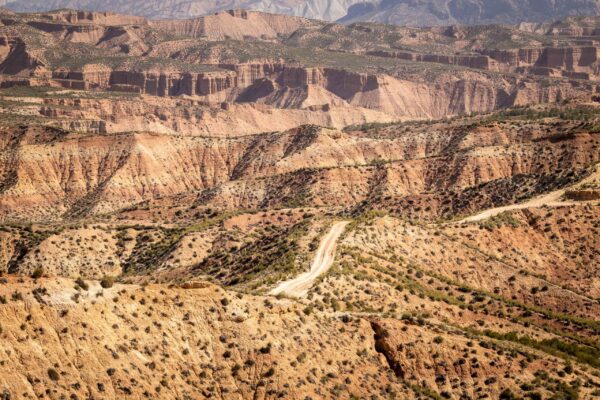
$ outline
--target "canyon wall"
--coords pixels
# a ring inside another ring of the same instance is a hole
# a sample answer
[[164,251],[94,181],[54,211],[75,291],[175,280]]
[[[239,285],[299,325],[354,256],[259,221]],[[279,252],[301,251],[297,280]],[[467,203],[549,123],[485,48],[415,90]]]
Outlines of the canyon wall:
[[0,74],[27,75],[31,71],[44,64],[36,56],[29,51],[26,44],[21,40],[17,38],[0,37]]
[[73,24],[87,24],[110,25],[127,25],[144,24],[146,23],[146,19],[142,17],[124,15],[111,12],[96,12],[72,10],[60,10],[44,14],[43,17],[52,21]]
[[581,47],[555,47],[525,48],[510,50],[481,50],[481,53],[495,60],[502,65],[508,70],[534,68],[538,71],[545,69],[562,71],[567,77],[569,72],[582,73],[586,73],[590,75],[597,75],[598,71],[598,48],[595,46],[585,46]]
[[585,46],[557,47],[548,47],[493,50],[485,49],[480,51],[481,55],[454,55],[432,54],[385,50],[367,51],[366,54],[379,57],[396,58],[408,61],[437,63],[498,72],[517,72],[525,74],[555,76],[586,80],[598,75],[598,47],[590,44]]
[[211,103],[230,102],[257,102],[284,108],[348,104],[357,107],[380,111],[396,117],[431,118],[467,113],[493,110],[499,107],[544,102],[551,102],[575,96],[582,90],[594,90],[594,85],[563,82],[547,85],[542,81],[523,78],[499,79],[472,71],[439,74],[432,82],[417,82],[396,78],[388,75],[353,72],[334,68],[306,67],[273,63],[224,65],[212,72],[191,73],[147,71],[143,72],[115,70],[102,66],[89,66],[79,71],[59,70],[52,72],[52,81],[66,88],[85,90],[96,88],[100,89],[151,95],[160,97],[185,95],[194,96]]

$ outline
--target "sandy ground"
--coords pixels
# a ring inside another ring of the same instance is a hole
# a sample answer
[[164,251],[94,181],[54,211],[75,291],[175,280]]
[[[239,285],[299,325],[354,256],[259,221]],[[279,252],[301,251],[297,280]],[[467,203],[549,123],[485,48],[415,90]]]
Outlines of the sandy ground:
[[293,297],[304,297],[316,279],[330,268],[334,261],[337,244],[338,239],[344,231],[349,222],[345,221],[335,223],[329,232],[323,238],[321,242],[311,266],[310,271],[302,274],[291,280],[283,282],[269,293],[273,295],[284,294]]

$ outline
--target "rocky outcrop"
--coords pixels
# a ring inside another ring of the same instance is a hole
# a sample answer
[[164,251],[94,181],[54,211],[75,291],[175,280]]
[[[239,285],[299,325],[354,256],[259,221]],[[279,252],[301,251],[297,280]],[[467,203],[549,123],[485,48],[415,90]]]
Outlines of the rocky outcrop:
[[41,15],[43,16],[41,17],[56,22],[62,22],[70,24],[83,24],[106,25],[128,25],[145,24],[146,22],[145,18],[141,17],[124,15],[110,12],[95,12],[71,10],[60,10]]
[[277,79],[281,73],[285,70],[285,63],[281,62],[275,63],[254,63],[232,64],[220,64],[219,67],[228,70],[234,71],[235,73],[236,85],[235,86],[239,88],[246,88],[252,85],[257,81],[265,78],[273,80]]
[[106,89],[109,84],[112,71],[108,67],[101,65],[90,65],[85,67],[80,71],[72,71],[65,69],[59,69],[53,72],[51,77],[64,87],[71,88],[77,88],[80,90],[86,90],[96,88]]
[[[251,104],[246,102],[242,104],[226,103],[211,105],[203,100],[176,98],[155,98],[147,97],[141,98],[132,97],[127,99],[116,97],[112,100],[106,99],[46,99],[38,112],[48,118],[59,119],[62,127],[76,126],[74,130],[80,132],[95,133],[98,129],[89,121],[103,121],[107,133],[138,132],[152,132],[177,136],[232,137],[245,136],[270,131],[284,131],[305,124],[312,124],[337,128],[372,122],[391,122],[394,118],[381,112],[352,106],[347,104],[313,107],[305,99],[306,107],[284,109],[262,104]],[[323,100],[317,99],[315,103],[324,104]]]
[[104,26],[88,24],[90,25],[66,25],[52,22],[38,21],[31,21],[26,24],[34,28],[44,32],[59,36],[61,39],[76,43],[88,43],[95,44],[104,34],[105,30]]
[[[255,209],[264,206],[282,206],[288,199],[305,197],[312,204],[331,206],[338,204],[352,205],[371,199],[378,193],[398,199],[430,193],[458,192],[494,182],[508,182],[526,175],[536,179],[561,171],[582,168],[600,161],[594,147],[600,144],[593,134],[574,135],[566,141],[554,141],[552,133],[521,133],[518,129],[492,127],[481,129],[462,127],[451,132],[434,127],[426,134],[427,125],[423,124],[422,131],[397,132],[387,138],[361,137],[361,133],[347,133],[315,127],[296,129],[281,133],[249,136],[204,138],[177,134],[154,134],[80,135],[59,131],[55,133],[36,130],[18,134],[20,139],[16,161],[4,175],[15,177],[0,198],[0,214],[15,218],[28,209],[28,218],[57,218],[63,215],[83,215],[109,212],[150,199],[199,191],[205,192],[201,202],[208,206]],[[108,124],[87,127],[99,131],[112,129]],[[176,119],[165,108],[159,118]],[[225,120],[244,111],[235,107]],[[130,111],[132,122],[142,110]],[[195,120],[200,124],[212,123],[208,118]],[[471,201],[492,201],[485,196]],[[15,136],[17,132],[7,131],[5,136]],[[478,207],[466,201],[463,207]],[[266,128],[271,118],[265,117]],[[94,107],[88,101],[86,109]],[[67,109],[73,104],[64,102]]]
[[481,53],[495,60],[501,65],[501,69],[509,71],[515,71],[520,68],[522,73],[529,71],[535,73],[544,69],[557,70],[557,75],[569,76],[569,73],[582,73],[597,74],[598,68],[598,48],[595,46],[584,46],[580,47],[555,47],[525,48],[510,50],[481,50]]
[[[19,155],[21,167],[17,166],[18,182],[12,188],[13,194],[23,199],[31,206],[40,200],[40,195],[53,203],[58,201],[56,212],[72,215],[79,215],[97,208],[110,209],[117,205],[113,200],[105,201],[108,197],[118,199],[119,204],[136,203],[151,193],[159,196],[170,195],[191,190],[200,190],[227,180],[230,172],[241,154],[243,143],[235,141],[211,142],[190,137],[182,142],[176,137],[149,135],[115,135],[107,137],[101,136],[78,138],[76,134],[49,147],[41,143],[31,143],[22,148]],[[11,208],[12,200],[5,197],[1,202],[0,209]],[[69,180],[69,194],[59,189],[64,178]],[[34,195],[29,185],[37,182],[46,182],[38,187],[39,194]],[[57,179],[47,180],[41,176],[48,176],[50,163]],[[31,162],[39,166],[27,172],[21,168]],[[35,161],[36,157],[45,160],[41,164]],[[57,189],[62,193],[57,197],[53,194]],[[41,153],[39,145],[45,148]],[[132,185],[138,188],[132,191]]]
[[208,96],[236,87],[235,74],[227,71],[208,73],[149,72],[123,71],[113,71],[109,68],[102,66],[93,66],[81,71],[71,71],[62,69],[53,72],[52,77],[57,83],[67,88],[86,90],[96,88],[100,89],[145,94],[156,96],[176,96],[181,95]]
[[214,72],[194,73],[148,71],[112,70],[104,65],[88,65],[81,71],[73,71],[62,69],[56,71],[51,75],[57,82],[66,87],[88,89],[98,88],[103,89],[160,96],[177,96],[181,95],[200,96],[208,96],[237,89],[243,89],[248,87],[258,80],[266,78],[275,80],[285,69],[282,63],[256,64],[223,64],[216,67]]
[[30,52],[27,46],[21,39],[5,38],[0,38],[0,47],[5,55],[0,64],[0,73],[5,74],[11,74],[15,75],[22,74],[29,74],[30,71],[45,64],[37,57]]
[[11,49],[10,43],[8,37],[4,36],[0,36],[0,63],[2,63],[10,53]]
[[280,80],[280,85],[288,87],[302,87],[308,85],[314,85],[322,87],[339,97],[344,99],[349,100],[358,93],[365,92],[375,91],[382,88],[385,84],[385,77],[374,74],[361,73],[353,72],[341,69],[303,67],[287,66],[282,73]]
[[144,42],[141,38],[143,34],[140,30],[133,27],[127,27],[117,26],[106,28],[102,36],[95,44],[96,47],[134,56],[140,56],[146,53],[150,50],[150,46]]
[[132,91],[147,94],[159,96],[173,96],[186,94],[189,95],[206,96],[227,90],[235,87],[235,75],[227,72],[201,73],[165,73],[118,71],[114,71],[110,77],[109,88],[117,89],[124,87],[131,87]]

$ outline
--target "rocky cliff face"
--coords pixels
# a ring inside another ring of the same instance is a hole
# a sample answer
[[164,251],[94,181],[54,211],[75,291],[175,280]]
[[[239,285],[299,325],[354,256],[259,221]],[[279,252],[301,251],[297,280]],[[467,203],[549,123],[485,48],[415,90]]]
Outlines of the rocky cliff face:
[[[551,102],[577,96],[583,91],[594,90],[594,85],[564,80],[553,81],[516,75],[542,75],[548,78],[593,79],[597,76],[597,52],[595,46],[535,47],[513,50],[481,50],[481,40],[489,40],[490,31],[455,27],[450,29],[412,30],[393,28],[384,35],[385,28],[329,26],[310,20],[285,16],[234,10],[192,20],[151,22],[107,13],[78,13],[73,11],[6,17],[0,47],[0,71],[20,78],[1,77],[5,85],[23,83],[22,78],[30,76],[29,85],[53,85],[75,90],[103,90],[164,97],[175,96],[191,96],[212,104],[248,102],[288,109],[317,109],[322,111],[345,106],[371,110],[385,114],[387,118],[430,118],[491,110],[534,102]],[[397,47],[420,47],[430,42],[444,43],[430,48],[440,52],[398,51]],[[356,45],[348,48],[338,36],[342,33],[356,41]],[[523,33],[501,28],[514,34],[515,42],[522,39]],[[305,46],[315,49],[315,57],[306,57]],[[316,50],[320,43],[330,43],[322,50]],[[480,55],[465,51],[470,48],[481,51]],[[381,50],[369,50],[371,43]],[[45,41],[51,44],[45,47],[38,45]]]
[[[320,96],[321,100],[314,100],[313,105],[338,105],[345,102],[352,106],[375,110],[394,117],[430,118],[474,112],[488,111],[503,107],[541,102],[552,102],[565,98],[576,96],[578,92],[594,86],[562,82],[550,87],[530,79],[497,80],[475,72],[466,72],[459,74],[442,74],[437,76],[434,81],[418,83],[383,75],[353,72],[339,69],[290,66],[283,63],[221,65],[222,71],[199,73],[113,71],[103,66],[88,66],[84,71],[73,71],[59,70],[52,73],[52,80],[63,87],[83,90],[100,89],[160,96],[196,96],[209,102],[261,102],[285,108],[303,107],[313,101],[308,99],[311,86],[326,90]],[[290,90],[295,92],[294,96],[301,96],[302,101],[281,101],[282,96],[289,97]]]
[[30,51],[24,42],[17,38],[2,37],[0,40],[0,73],[15,75],[28,75],[30,71],[34,70],[38,67],[43,66],[43,62]]
[[46,14],[44,17],[52,21],[63,22],[71,24],[113,25],[128,25],[145,24],[146,20],[141,17],[118,14],[111,12],[95,12],[71,10],[59,10]]
[[559,73],[562,71],[566,72],[583,73],[589,75],[598,75],[598,48],[593,46],[586,46],[582,47],[532,48],[509,50],[482,50],[482,53],[497,61],[504,70],[509,70],[513,71],[520,69],[521,71],[529,69],[536,70],[555,70]]

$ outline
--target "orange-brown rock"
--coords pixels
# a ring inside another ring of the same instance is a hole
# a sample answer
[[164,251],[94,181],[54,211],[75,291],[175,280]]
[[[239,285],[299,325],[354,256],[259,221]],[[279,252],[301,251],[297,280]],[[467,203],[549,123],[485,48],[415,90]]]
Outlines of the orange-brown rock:
[[519,68],[545,68],[568,72],[597,74],[598,52],[598,48],[594,46],[584,46],[582,47],[554,47],[532,48],[525,48],[513,50],[482,50],[481,52],[495,60],[506,68],[510,69]]
[[72,24],[87,24],[110,25],[129,25],[142,24],[147,23],[145,19],[141,17],[123,15],[110,12],[94,12],[71,10],[60,10],[45,14],[41,14],[42,18],[58,22],[62,22]]
[[153,21],[149,24],[159,30],[180,36],[197,37],[206,37],[214,40],[233,39],[243,39],[248,37],[261,38],[276,38],[280,35],[288,35],[300,28],[319,23],[301,18],[241,10],[230,10],[190,20],[175,20]]

